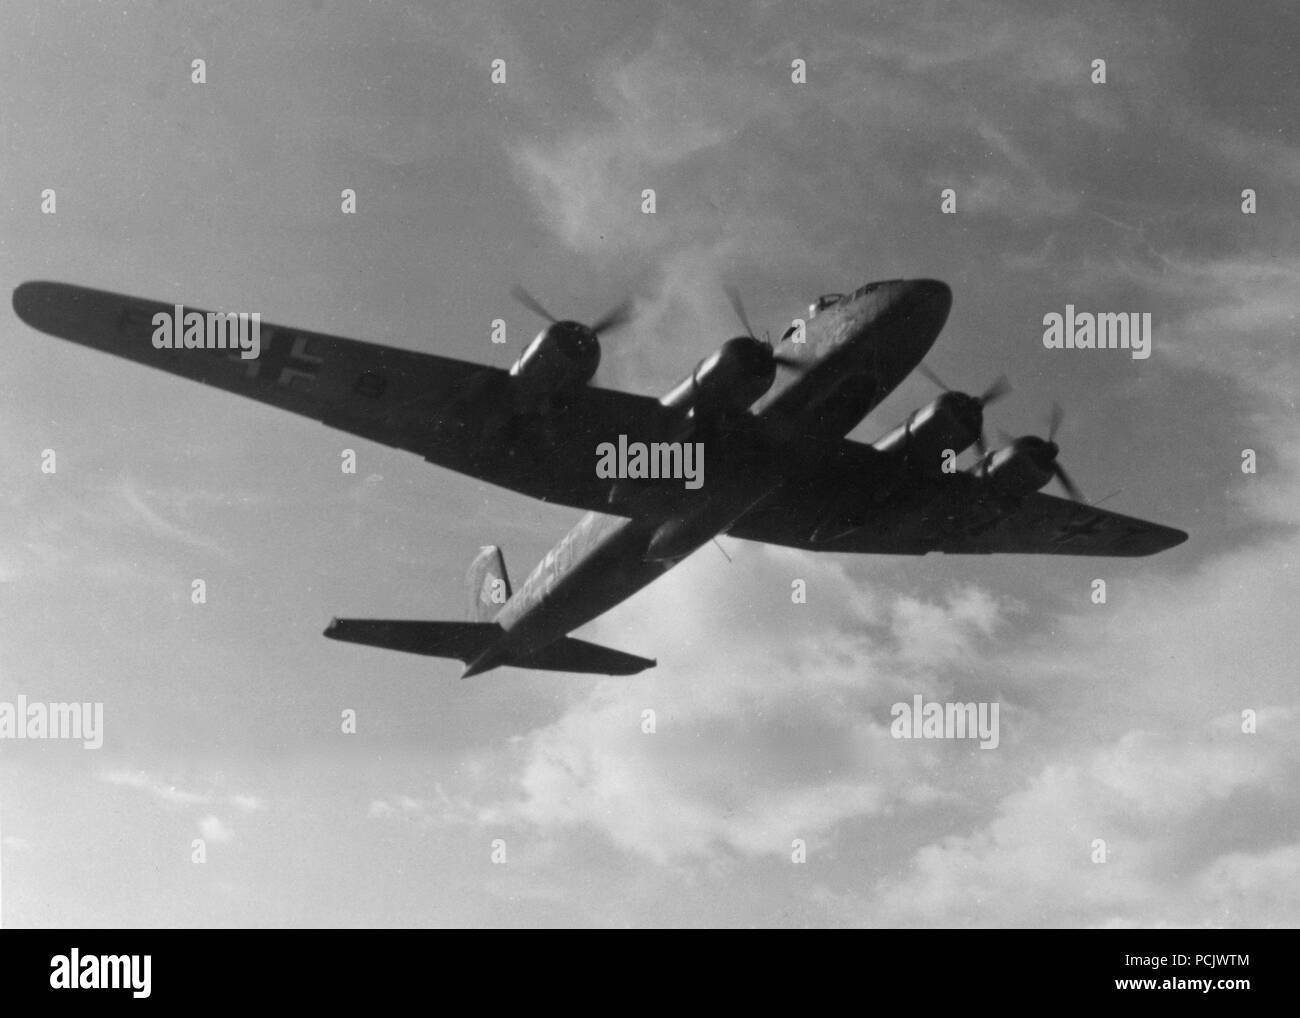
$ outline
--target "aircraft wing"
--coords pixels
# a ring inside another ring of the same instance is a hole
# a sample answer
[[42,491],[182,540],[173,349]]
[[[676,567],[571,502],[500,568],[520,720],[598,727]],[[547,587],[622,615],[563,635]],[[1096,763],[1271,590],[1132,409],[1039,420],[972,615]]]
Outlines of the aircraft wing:
[[905,480],[889,495],[872,491],[872,483],[844,482],[855,475],[839,471],[796,486],[783,487],[740,519],[728,532],[731,537],[815,551],[882,554],[974,554],[1009,553],[1127,557],[1147,556],[1185,542],[1186,532],[1037,491],[1011,504],[999,503],[982,492],[978,480],[964,473],[941,480],[922,479],[912,486]]
[[262,323],[260,357],[243,360],[238,349],[154,349],[154,313],[174,311],[174,305],[61,283],[28,281],[14,290],[13,307],[23,322],[47,334],[287,410],[372,441],[413,452],[439,465],[542,500],[603,512],[619,512],[608,504],[609,484],[595,476],[596,445],[625,433],[630,441],[650,441],[670,430],[675,419],[653,398],[589,386],[552,404],[550,413],[518,412],[516,383],[505,370],[442,356]]

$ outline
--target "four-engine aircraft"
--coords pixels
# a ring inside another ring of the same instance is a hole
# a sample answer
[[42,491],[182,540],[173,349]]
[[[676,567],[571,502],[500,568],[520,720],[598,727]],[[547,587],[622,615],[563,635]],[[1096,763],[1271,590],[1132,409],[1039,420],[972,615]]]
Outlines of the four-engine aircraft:
[[[262,324],[258,357],[238,349],[155,345],[156,323],[176,306],[62,283],[28,282],[14,290],[13,307],[26,324],[54,336],[273,405],[370,440],[416,453],[432,463],[537,498],[586,512],[514,592],[498,547],[483,547],[467,575],[469,621],[334,619],[324,633],[328,638],[462,661],[465,678],[501,666],[581,673],[634,674],[656,663],[567,635],[647,585],[718,534],[814,551],[891,554],[1003,552],[1103,556],[1146,556],[1186,541],[1187,533],[1086,505],[1057,461],[1056,411],[1047,438],[1024,436],[990,452],[983,437],[983,409],[1006,389],[1000,382],[979,397],[946,390],[872,445],[844,437],[921,363],[947,319],[952,295],[945,283],[925,279],[881,281],[816,300],[802,335],[791,330],[775,344],[756,339],[734,294],[744,334],[727,341],[660,400],[590,385],[600,359],[599,334],[627,322],[626,304],[591,325],[555,319],[523,290],[515,296],[550,321],[508,371],[443,356]],[[617,478],[598,468],[598,448],[640,449],[641,468]],[[702,484],[692,488],[673,475],[687,443],[701,450]],[[953,471],[951,458],[974,445],[980,453],[974,467]],[[1056,477],[1070,499],[1041,492]],[[197,312],[205,326],[224,317]]]

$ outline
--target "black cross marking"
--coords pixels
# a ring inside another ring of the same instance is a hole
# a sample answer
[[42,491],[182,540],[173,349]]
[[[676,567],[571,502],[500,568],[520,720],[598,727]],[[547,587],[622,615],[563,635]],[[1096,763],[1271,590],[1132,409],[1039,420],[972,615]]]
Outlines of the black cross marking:
[[299,335],[287,329],[272,328],[262,337],[261,352],[257,358],[244,359],[239,350],[233,351],[227,358],[244,364],[246,378],[257,378],[261,383],[297,388],[313,381],[324,358],[307,353],[308,337]]

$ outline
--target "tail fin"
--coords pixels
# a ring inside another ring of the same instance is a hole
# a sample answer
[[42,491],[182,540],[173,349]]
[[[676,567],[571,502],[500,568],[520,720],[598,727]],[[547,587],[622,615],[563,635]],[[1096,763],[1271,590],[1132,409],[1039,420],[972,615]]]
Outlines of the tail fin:
[[492,622],[512,595],[512,591],[502,553],[498,546],[483,546],[470,566],[466,578],[468,620],[472,622]]
[[512,594],[502,554],[497,546],[484,546],[471,564],[465,579],[469,622],[334,618],[324,633],[327,638],[429,656],[458,659],[466,664],[465,678],[505,664],[526,669],[594,674],[631,675],[655,665],[654,661],[566,636],[532,653],[518,658],[499,646],[504,630],[494,621]]

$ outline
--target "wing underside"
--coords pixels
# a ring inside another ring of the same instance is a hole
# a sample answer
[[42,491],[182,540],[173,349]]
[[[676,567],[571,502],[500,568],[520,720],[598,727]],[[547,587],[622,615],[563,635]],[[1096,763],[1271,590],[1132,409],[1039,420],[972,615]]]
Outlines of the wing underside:
[[[436,464],[539,499],[585,509],[610,512],[608,483],[595,476],[595,446],[624,434],[631,440],[653,441],[674,424],[656,399],[592,386],[550,402],[544,414],[521,401],[517,385],[505,370],[443,356],[264,323],[260,325],[260,355],[255,359],[245,358],[238,349],[156,349],[153,344],[155,314],[174,312],[174,305],[60,283],[28,282],[15,289],[14,310],[25,323],[53,336],[293,412],[371,441],[412,452]],[[209,313],[186,305],[185,312]]]
[[976,479],[962,473],[947,479],[896,483],[887,496],[840,473],[781,488],[735,523],[728,532],[732,537],[808,550],[847,553],[894,554],[1035,554],[1131,557],[1151,555],[1184,542],[1188,535],[1180,530],[1039,492],[1011,502],[989,496]]

